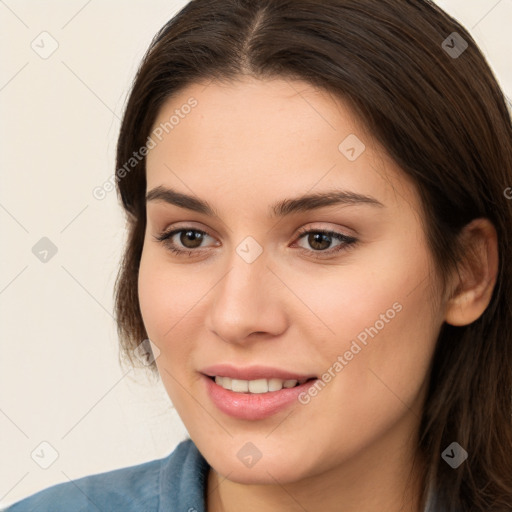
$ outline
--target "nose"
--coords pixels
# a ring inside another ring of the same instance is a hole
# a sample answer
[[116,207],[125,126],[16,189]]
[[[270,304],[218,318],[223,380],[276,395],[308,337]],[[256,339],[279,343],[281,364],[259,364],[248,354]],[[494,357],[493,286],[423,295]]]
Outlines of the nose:
[[206,318],[206,327],[227,343],[234,344],[246,344],[256,339],[260,340],[266,337],[270,339],[284,332],[287,326],[287,319],[285,303],[286,297],[286,288],[280,280],[268,266],[265,252],[254,261],[249,264],[235,252],[229,262],[228,269],[213,290]]

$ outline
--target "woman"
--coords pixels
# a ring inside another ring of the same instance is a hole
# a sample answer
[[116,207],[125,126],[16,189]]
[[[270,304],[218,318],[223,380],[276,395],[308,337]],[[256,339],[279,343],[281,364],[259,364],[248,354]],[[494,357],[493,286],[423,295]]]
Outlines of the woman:
[[165,458],[54,486],[14,505],[9,510],[60,510],[319,511],[512,511],[512,312],[507,301],[512,295],[512,125],[505,99],[486,61],[466,30],[431,2],[416,0],[193,0],[162,28],[149,48],[135,80],[122,123],[117,150],[117,186],[129,224],[129,236],[116,290],[117,322],[126,360],[135,364],[142,353],[161,378],[191,437]]

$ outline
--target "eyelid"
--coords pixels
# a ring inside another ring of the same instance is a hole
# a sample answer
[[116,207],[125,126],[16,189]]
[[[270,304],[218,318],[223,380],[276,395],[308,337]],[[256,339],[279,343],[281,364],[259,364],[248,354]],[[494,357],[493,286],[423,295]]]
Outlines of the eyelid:
[[335,232],[345,236],[348,238],[355,238],[359,236],[355,230],[340,226],[331,224],[330,227],[328,222],[315,222],[298,228],[296,236],[304,233],[312,231]]
[[[171,238],[178,233],[188,231],[192,231],[206,235],[209,237],[214,239],[215,237],[203,229],[197,228],[191,225],[187,225],[185,226],[173,226],[162,231],[157,235],[153,235],[153,238],[160,242],[164,242]],[[194,252],[198,252],[204,248],[196,249],[195,248]]]
[[[338,252],[343,252],[353,248],[359,241],[357,237],[336,230],[324,227],[306,226],[302,226],[295,234],[293,239],[294,246],[300,240],[310,233],[321,233],[341,242],[339,246],[322,251],[317,251],[298,246],[299,251],[307,253],[315,259],[326,259],[336,257]],[[192,231],[203,234],[215,239],[208,231],[195,227],[189,223],[182,226],[178,225],[173,225],[156,236],[153,235],[154,239],[163,244],[168,246],[166,250],[175,253],[179,256],[190,255],[200,255],[209,248],[207,247],[201,247],[193,249],[181,248],[176,248],[176,244],[171,244],[170,241],[176,234],[188,231]]]
[[[314,223],[303,226],[297,229],[293,237],[297,237],[302,234],[311,231],[336,232],[345,236],[348,238],[355,238],[359,235],[352,229],[337,227],[332,228],[325,225],[330,223],[314,222]],[[182,221],[160,230],[158,230],[161,236],[169,233],[173,231],[186,230],[192,230],[204,233],[213,238],[217,238],[209,232],[206,228],[194,226],[195,221]]]

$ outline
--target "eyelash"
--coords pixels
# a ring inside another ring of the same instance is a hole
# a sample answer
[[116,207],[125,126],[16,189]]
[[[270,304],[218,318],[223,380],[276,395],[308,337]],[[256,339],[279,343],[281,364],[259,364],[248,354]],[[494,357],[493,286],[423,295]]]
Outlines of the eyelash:
[[[308,234],[312,233],[325,235],[333,238],[343,243],[332,249],[321,251],[317,251],[300,248],[301,250],[309,253],[313,253],[315,258],[322,258],[326,255],[331,256],[342,251],[346,251],[353,248],[358,241],[356,238],[337,232],[328,230],[300,228],[298,239],[304,238]],[[190,227],[184,227],[166,232],[154,237],[157,241],[161,243],[170,251],[180,256],[190,256],[202,252],[203,249],[188,250],[178,249],[171,240],[173,236],[179,233],[190,231],[204,235],[211,236],[204,231]]]

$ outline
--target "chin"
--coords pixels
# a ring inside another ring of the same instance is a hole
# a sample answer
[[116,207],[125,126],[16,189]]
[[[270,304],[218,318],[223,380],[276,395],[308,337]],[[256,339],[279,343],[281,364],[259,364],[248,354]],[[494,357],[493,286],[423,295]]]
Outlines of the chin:
[[247,467],[237,459],[227,458],[224,456],[218,457],[206,457],[210,465],[219,475],[233,482],[241,484],[276,484],[276,481],[282,484],[287,484],[298,481],[306,477],[307,470],[302,463],[289,459],[283,460],[282,458],[272,457],[264,461],[264,456],[251,466]]

